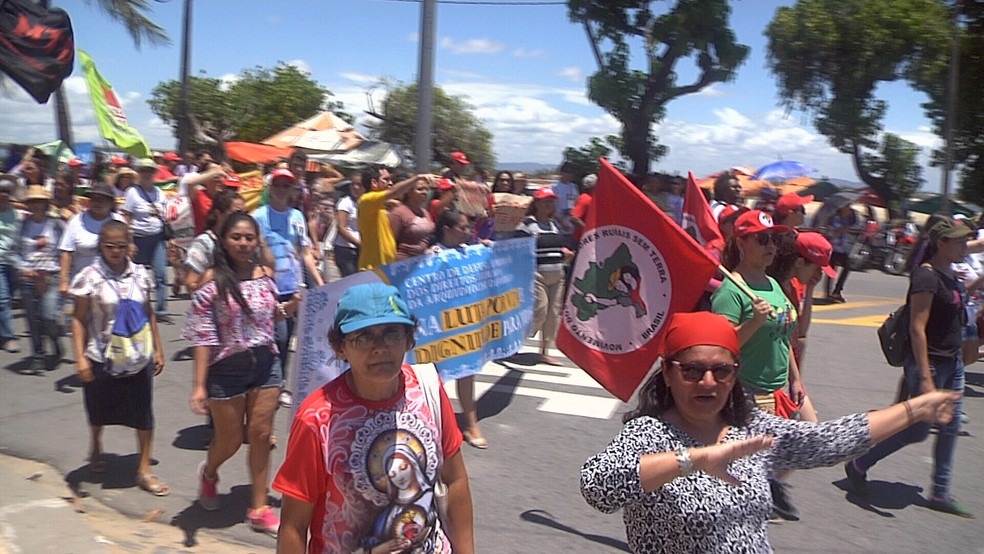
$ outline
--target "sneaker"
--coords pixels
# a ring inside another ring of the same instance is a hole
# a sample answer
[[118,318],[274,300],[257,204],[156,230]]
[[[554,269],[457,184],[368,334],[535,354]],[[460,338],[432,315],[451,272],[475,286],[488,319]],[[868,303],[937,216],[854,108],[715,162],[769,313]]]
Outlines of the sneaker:
[[219,507],[219,502],[217,485],[219,481],[218,476],[213,480],[206,479],[204,473],[206,462],[204,461],[199,464],[198,471],[200,478],[200,484],[198,498],[198,503],[204,510],[211,511],[216,511]]
[[866,474],[859,469],[856,464],[856,460],[852,460],[845,463],[844,468],[850,486],[854,493],[865,498],[868,494]]
[[17,339],[11,339],[3,342],[2,349],[10,353],[19,353],[21,349],[20,348]]
[[250,526],[254,531],[261,532],[276,538],[279,530],[280,520],[273,509],[269,505],[265,505],[259,508],[249,510],[247,515]]
[[963,518],[974,519],[975,517],[967,508],[951,497],[944,498],[932,497],[927,502],[927,507],[933,510],[945,513],[956,515]]
[[788,492],[789,485],[779,480],[770,479],[769,481],[773,502],[773,513],[788,521],[799,521],[798,511],[790,500]]
[[287,390],[283,390],[280,394],[278,398],[279,403],[280,407],[287,408],[292,407],[293,399],[291,392]]

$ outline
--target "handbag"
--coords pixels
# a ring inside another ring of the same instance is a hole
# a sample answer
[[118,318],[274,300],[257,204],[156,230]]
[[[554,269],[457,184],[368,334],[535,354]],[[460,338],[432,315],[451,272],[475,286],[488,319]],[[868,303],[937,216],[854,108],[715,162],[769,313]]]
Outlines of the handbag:
[[894,367],[902,367],[905,359],[911,349],[909,338],[909,328],[910,312],[908,302],[890,314],[878,329],[877,333],[882,351],[888,364]]
[[[162,223],[162,232],[164,241],[169,241],[175,238],[175,232],[170,223],[160,212],[158,206],[152,201],[149,198],[145,193],[141,187],[138,191],[144,199],[154,210],[154,214]],[[158,197],[161,194],[159,190],[157,191]]]
[[[412,366],[417,377],[418,383],[422,390],[425,400],[431,411],[435,424],[440,431],[442,424],[440,393],[440,381],[435,364],[417,364]],[[437,475],[433,487],[433,497],[440,521],[445,534],[450,538],[450,530],[448,524],[448,488],[446,483]],[[441,441],[437,440],[439,448]]]

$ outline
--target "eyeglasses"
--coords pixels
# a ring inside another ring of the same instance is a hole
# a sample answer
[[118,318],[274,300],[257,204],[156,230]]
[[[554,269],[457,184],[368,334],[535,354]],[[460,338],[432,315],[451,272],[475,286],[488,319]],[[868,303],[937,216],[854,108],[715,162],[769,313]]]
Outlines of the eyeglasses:
[[402,329],[393,329],[378,335],[368,332],[353,336],[344,337],[346,341],[357,350],[368,351],[378,344],[385,348],[390,348],[399,344],[405,344],[408,335],[406,330]]
[[781,236],[777,233],[762,232],[756,235],[756,240],[759,245],[763,246],[767,245],[770,241],[774,244],[778,244],[781,240]]
[[681,363],[672,359],[669,363],[679,368],[681,372],[681,377],[686,381],[695,383],[701,381],[706,373],[710,370],[715,380],[721,382],[731,380],[737,372],[739,367],[739,363],[722,363],[709,366],[696,362]]

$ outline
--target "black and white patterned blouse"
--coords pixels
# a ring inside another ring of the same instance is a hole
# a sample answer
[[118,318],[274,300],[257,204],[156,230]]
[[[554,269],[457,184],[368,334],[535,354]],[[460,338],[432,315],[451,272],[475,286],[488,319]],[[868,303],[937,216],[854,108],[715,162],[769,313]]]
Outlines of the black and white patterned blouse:
[[872,446],[867,414],[855,414],[817,424],[781,419],[755,409],[748,427],[729,429],[723,441],[735,441],[760,435],[770,435],[776,438],[773,448],[731,463],[728,471],[744,485],[736,487],[700,471],[683,478],[677,478],[650,493],[643,492],[640,476],[640,460],[643,455],[677,450],[681,446],[689,448],[705,446],[681,430],[659,418],[644,416],[628,422],[605,450],[586,461],[581,470],[581,487],[583,496],[591,506],[605,513],[612,513],[622,508],[630,549],[636,553],[707,553],[772,552],[767,533],[767,521],[772,505],[768,476],[777,471],[828,466],[857,457]]

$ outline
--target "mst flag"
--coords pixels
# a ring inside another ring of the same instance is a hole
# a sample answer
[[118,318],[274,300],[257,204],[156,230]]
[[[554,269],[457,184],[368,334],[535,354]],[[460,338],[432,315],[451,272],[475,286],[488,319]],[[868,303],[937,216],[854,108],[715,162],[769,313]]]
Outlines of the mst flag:
[[51,93],[55,91],[72,71],[75,51],[72,26],[68,14],[61,9],[46,10],[31,0],[0,0],[0,70],[19,84],[39,103],[46,103]]
[[592,206],[574,265],[557,341],[558,348],[610,392],[626,402],[644,378],[657,358],[658,339],[670,314],[693,309],[717,265],[696,242],[603,158]]
[[688,177],[684,201],[682,226],[702,247],[714,241],[723,242],[723,238],[707,201],[696,182],[693,172],[688,172]]
[[149,147],[138,131],[129,125],[121,104],[111,85],[105,80],[97,70],[90,56],[80,49],[78,52],[93,106],[97,119],[101,136],[132,156],[140,158],[151,158],[151,153]]

